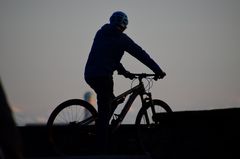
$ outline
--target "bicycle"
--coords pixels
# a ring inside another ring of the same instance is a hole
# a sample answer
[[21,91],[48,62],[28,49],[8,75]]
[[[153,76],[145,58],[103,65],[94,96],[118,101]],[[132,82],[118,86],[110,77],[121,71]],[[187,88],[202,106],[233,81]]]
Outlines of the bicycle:
[[[97,110],[89,103],[83,100],[79,99],[71,99],[62,103],[54,109],[49,118],[47,122],[48,133],[50,141],[53,144],[54,148],[58,153],[63,154],[70,151],[74,153],[73,147],[81,147],[75,145],[85,141],[87,141],[86,146],[89,142],[93,142],[95,139],[95,122],[97,118]],[[141,100],[142,105],[137,115],[135,123],[138,129],[138,135],[141,139],[141,133],[149,129],[154,127],[159,126],[160,122],[154,117],[160,114],[158,113],[168,113],[172,111],[168,104],[161,100],[153,99],[150,90],[155,74],[147,74],[143,73],[141,74],[133,74],[135,78],[133,81],[137,79],[139,83],[135,86],[123,93],[118,96],[114,99],[113,103],[123,103],[128,95],[129,97],[122,109],[120,114],[115,114],[113,109],[112,115],[112,119],[110,123],[112,132],[114,132],[118,129],[133,103],[139,95]],[[81,148],[82,152],[86,151],[92,147],[83,146]],[[148,84],[145,87],[143,80],[145,78]],[[144,147],[144,140],[139,143]],[[142,148],[146,151],[146,148]],[[75,139],[75,135],[77,136]],[[82,143],[83,145],[86,143]],[[65,134],[62,136],[60,135]]]

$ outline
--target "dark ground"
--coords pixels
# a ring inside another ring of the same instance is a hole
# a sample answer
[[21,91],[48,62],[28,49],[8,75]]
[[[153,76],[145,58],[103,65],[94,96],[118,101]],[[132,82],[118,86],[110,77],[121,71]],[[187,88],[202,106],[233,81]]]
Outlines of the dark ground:
[[[162,122],[160,127],[151,129],[145,132],[145,133],[142,137],[146,144],[144,148],[140,145],[137,139],[137,133],[135,125],[123,125],[112,137],[111,155],[99,156],[95,154],[94,145],[88,145],[83,140],[84,145],[79,142],[75,147],[81,148],[73,157],[59,156],[53,149],[48,140],[46,125],[34,125],[22,127],[19,127],[23,142],[24,157],[29,158],[42,158],[46,159],[54,158],[63,159],[67,158],[76,159],[91,159],[95,158],[104,159],[114,158],[118,159],[127,158],[139,159],[148,158],[174,159],[185,158],[198,159],[215,158],[224,158],[228,159],[235,158],[240,159],[240,132],[239,128],[240,116],[240,108],[233,108],[229,109],[225,109],[202,111],[197,111],[175,112],[169,115],[166,114],[160,117]],[[62,127],[62,133],[69,133],[68,129]],[[149,157],[146,152],[151,152]],[[73,131],[77,134],[77,129]]]

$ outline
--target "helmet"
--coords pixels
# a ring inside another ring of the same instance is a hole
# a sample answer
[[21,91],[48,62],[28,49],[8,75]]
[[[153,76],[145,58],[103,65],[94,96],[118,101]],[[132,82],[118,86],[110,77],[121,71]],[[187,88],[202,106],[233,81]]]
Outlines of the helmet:
[[114,12],[110,18],[110,24],[116,25],[121,27],[125,29],[127,27],[128,23],[128,18],[126,14],[120,11],[115,11],[117,12]]

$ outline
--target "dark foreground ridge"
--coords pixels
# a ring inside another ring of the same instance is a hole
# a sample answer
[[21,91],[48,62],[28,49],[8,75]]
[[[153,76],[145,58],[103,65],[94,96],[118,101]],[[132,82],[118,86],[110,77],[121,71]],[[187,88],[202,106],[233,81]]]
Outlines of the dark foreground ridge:
[[[221,109],[197,111],[181,111],[168,114],[163,114],[157,118],[161,118],[161,124],[159,127],[150,129],[145,135],[148,136],[146,144],[151,146],[149,151],[140,147],[137,138],[135,125],[123,125],[112,137],[112,153],[108,156],[99,156],[91,157],[95,152],[93,145],[82,145],[79,143],[75,146],[79,148],[84,147],[84,153],[80,151],[75,155],[79,157],[65,157],[57,155],[49,143],[47,135],[47,130],[45,125],[34,125],[22,127],[19,127],[23,142],[24,150],[24,156],[27,158],[71,158],[75,159],[106,158],[140,158],[160,158],[164,159],[179,158],[197,158],[201,159],[212,158],[225,158],[229,159],[234,158],[240,158],[240,153],[239,149],[240,141],[240,132],[239,128],[240,116],[240,108],[232,108],[228,109]],[[63,128],[62,133],[66,133],[67,130]],[[151,155],[147,157],[146,152],[150,152]],[[146,136],[142,136],[144,140]]]

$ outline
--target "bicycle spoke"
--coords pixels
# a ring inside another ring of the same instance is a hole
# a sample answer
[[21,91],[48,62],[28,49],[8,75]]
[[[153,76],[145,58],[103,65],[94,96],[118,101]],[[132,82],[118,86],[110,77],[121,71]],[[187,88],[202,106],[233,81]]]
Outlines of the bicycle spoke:
[[[64,102],[54,109],[49,118],[47,123],[48,129],[48,133],[50,141],[51,142],[53,147],[56,151],[57,153],[62,154],[73,154],[80,151],[87,151],[85,150],[90,148],[88,147],[79,147],[73,148],[73,145],[75,145],[81,142],[81,146],[83,141],[86,141],[86,138],[90,138],[90,137],[94,140],[93,134],[97,134],[93,131],[95,130],[93,126],[94,126],[97,114],[97,113],[93,106],[92,106],[88,103],[84,101],[76,99],[75,99]],[[91,125],[89,128],[88,125]]]

